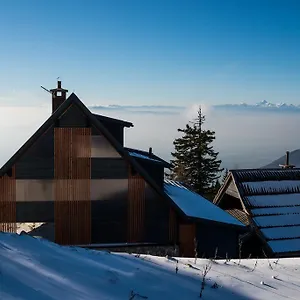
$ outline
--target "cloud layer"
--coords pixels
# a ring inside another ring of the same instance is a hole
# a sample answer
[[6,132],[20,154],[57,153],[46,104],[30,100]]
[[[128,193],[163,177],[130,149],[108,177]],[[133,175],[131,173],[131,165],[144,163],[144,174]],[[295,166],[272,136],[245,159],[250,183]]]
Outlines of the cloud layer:
[[[216,131],[216,140],[214,145],[224,163],[225,167],[231,168],[244,167],[260,167],[283,155],[285,151],[300,148],[298,139],[300,124],[299,114],[286,111],[278,113],[271,113],[263,107],[260,112],[249,110],[226,109],[208,105],[200,104],[206,117],[205,127]],[[196,117],[199,104],[195,104],[187,107],[171,106],[93,106],[89,108],[95,113],[100,114],[133,122],[135,128],[125,129],[125,146],[145,149],[153,147],[154,152],[167,160],[171,158],[170,154],[173,150],[173,140],[180,135],[176,129],[181,128]],[[14,153],[42,124],[50,116],[51,110],[50,105],[35,107],[0,107],[0,135],[2,140],[0,156],[0,164],[3,165]]]

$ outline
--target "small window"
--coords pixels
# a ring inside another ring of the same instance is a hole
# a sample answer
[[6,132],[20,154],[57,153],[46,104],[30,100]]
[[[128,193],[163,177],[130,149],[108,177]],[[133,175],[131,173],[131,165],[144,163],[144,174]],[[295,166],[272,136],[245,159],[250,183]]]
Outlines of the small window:
[[57,91],[56,94],[56,96],[62,96],[62,92],[61,91]]

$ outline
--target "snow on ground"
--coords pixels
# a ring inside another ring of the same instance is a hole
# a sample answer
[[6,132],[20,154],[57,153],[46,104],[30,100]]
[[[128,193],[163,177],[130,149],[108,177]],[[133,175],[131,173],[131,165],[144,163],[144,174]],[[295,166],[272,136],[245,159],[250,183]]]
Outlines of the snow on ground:
[[40,226],[44,224],[45,223],[17,223],[17,233],[19,233],[19,235],[22,231],[27,232],[29,232],[35,229],[40,227]]
[[[63,247],[47,241],[23,235],[0,233],[0,299],[10,300],[15,299],[43,300],[58,299],[87,299],[91,300],[120,299],[179,299],[199,299],[202,279],[202,272],[206,265],[211,265],[211,269],[206,276],[206,283],[202,298],[211,300],[218,299],[226,300],[233,299],[300,299],[300,259],[260,260],[251,259],[242,261],[234,260],[228,262],[199,259],[195,265],[193,259],[179,259],[179,264],[173,259],[143,255],[138,257],[128,254],[115,254],[104,251],[94,251],[72,247]],[[178,265],[178,272],[176,275],[176,265]]]

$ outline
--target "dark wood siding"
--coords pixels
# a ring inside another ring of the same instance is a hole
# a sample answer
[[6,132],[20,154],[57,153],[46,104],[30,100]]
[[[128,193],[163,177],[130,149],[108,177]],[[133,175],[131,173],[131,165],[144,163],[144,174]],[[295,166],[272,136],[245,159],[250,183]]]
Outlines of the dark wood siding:
[[91,178],[94,179],[124,179],[128,178],[128,167],[124,159],[122,158],[92,158],[91,161],[92,164],[91,169]]
[[268,257],[272,256],[271,255],[265,247],[265,245],[255,232],[251,233],[250,232],[248,237],[242,241],[241,246],[241,256],[244,258],[249,258],[250,255],[253,258],[257,258],[257,257],[261,258],[265,258],[265,254],[268,254]]
[[[112,122],[106,121],[101,121],[101,122],[105,127],[118,142],[123,146],[124,146],[124,129],[123,125]],[[92,135],[97,135],[101,134],[99,131],[94,128],[93,130],[92,128]]]
[[235,228],[227,226],[218,225],[218,224],[200,222],[196,224],[196,236],[198,244],[198,257],[212,258],[215,257],[216,250],[217,248],[217,256],[222,258],[226,258],[226,252],[229,258],[236,258],[238,255],[238,232]]
[[109,180],[101,179],[101,180],[92,180],[92,199],[91,203],[92,207],[92,243],[104,243],[127,242],[127,220],[128,188],[128,179],[121,179]]
[[53,130],[53,126],[43,135],[40,138],[16,163],[15,168],[16,175],[16,179],[52,179],[54,176],[54,147]]
[[17,208],[16,221],[21,223],[26,222],[54,222],[54,201],[25,201],[27,202],[21,201],[23,202],[17,202]]
[[[54,179],[54,127],[50,127],[39,139],[36,143],[32,145],[22,157],[16,162],[15,169],[15,173],[16,179],[27,179],[31,180],[36,179]],[[41,222],[51,220],[54,218],[54,212],[53,208],[54,206],[53,199],[49,199],[50,203],[36,201],[32,202],[28,198],[29,202],[16,202],[16,222]]]
[[17,164],[16,179],[52,179],[54,175],[53,160],[53,158],[37,158],[34,160],[28,161],[24,160],[20,160]]
[[145,235],[144,242],[154,242],[164,244],[169,244],[170,242],[169,222],[170,212],[170,207],[168,202],[157,194],[147,183],[146,188],[145,211]]
[[177,214],[172,207],[170,207],[169,214],[169,242],[172,243],[176,244],[178,240],[178,219]]
[[160,164],[151,161],[151,160],[136,158],[136,159],[138,162],[147,172],[161,188],[163,187],[164,179],[164,167]]
[[122,125],[116,124],[112,122],[103,122],[104,125],[108,130],[121,145],[124,146],[124,129]]
[[89,127],[90,125],[88,120],[86,116],[77,105],[73,104],[72,104],[57,121],[56,126],[57,127],[66,128],[64,127],[71,128],[69,127],[76,128],[80,128]]

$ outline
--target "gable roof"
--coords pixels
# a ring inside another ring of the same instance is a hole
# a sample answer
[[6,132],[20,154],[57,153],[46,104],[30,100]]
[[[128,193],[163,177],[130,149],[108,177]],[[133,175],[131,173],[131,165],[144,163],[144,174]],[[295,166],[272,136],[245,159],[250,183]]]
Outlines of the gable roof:
[[164,191],[180,209],[184,212],[187,217],[197,218],[222,223],[244,227],[244,225],[238,220],[208,200],[184,186],[180,183],[172,180],[165,179],[164,184]]
[[103,134],[121,156],[131,164],[136,170],[154,190],[158,195],[166,199],[170,204],[181,216],[185,216],[183,212],[175,205],[171,199],[166,196],[162,189],[140,164],[131,156],[128,152],[114,137],[105,127],[99,120],[80,100],[73,92],[58,108],[41,126],[10,159],[4,164],[0,170],[0,177],[8,173],[19,158],[44,134],[58,119],[71,105],[77,105],[86,116],[91,124]]
[[219,191],[214,200],[214,204],[221,205],[223,196],[226,194],[230,183],[232,182],[236,188],[237,194],[242,203],[243,209],[251,219],[251,223],[268,247],[275,255],[286,256],[293,253],[300,253],[300,169],[245,169],[243,170],[231,170],[224,184]]

